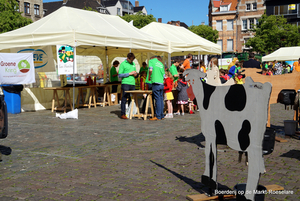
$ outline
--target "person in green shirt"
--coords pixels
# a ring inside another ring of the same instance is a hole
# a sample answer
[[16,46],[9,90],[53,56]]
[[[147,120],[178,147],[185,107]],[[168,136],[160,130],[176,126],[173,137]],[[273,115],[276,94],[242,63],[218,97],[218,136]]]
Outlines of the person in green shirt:
[[139,73],[143,72],[141,71],[146,71],[147,73],[148,69],[147,64],[148,63],[144,62],[143,61],[142,66],[140,69]]
[[150,120],[160,120],[164,119],[163,108],[164,110],[164,79],[165,71],[164,66],[162,62],[162,58],[159,56],[156,57],[158,58],[154,58],[149,61],[149,73],[148,80],[152,82],[152,88],[153,96],[155,100],[156,103],[155,110],[156,117],[151,118]]
[[175,83],[177,81],[179,77],[178,73],[177,68],[178,67],[180,62],[179,63],[179,59],[176,58],[174,61],[174,63],[172,65],[169,70],[173,76],[174,79],[173,80]]
[[[113,63],[113,65],[110,70],[110,82],[118,82],[118,73],[116,69],[118,67],[119,63],[119,61],[115,60]],[[117,91],[117,89],[118,85],[112,85],[112,92],[110,93],[116,93]]]
[[122,91],[121,108],[121,119],[129,119],[126,117],[125,110],[126,108],[125,105],[128,97],[129,102],[128,103],[129,105],[131,101],[130,94],[125,92],[126,91],[136,90],[135,89],[135,78],[137,75],[135,63],[132,61],[135,59],[135,55],[132,53],[128,53],[127,58],[127,59],[122,62],[119,68],[119,72],[118,77],[121,78],[122,78],[121,87]]

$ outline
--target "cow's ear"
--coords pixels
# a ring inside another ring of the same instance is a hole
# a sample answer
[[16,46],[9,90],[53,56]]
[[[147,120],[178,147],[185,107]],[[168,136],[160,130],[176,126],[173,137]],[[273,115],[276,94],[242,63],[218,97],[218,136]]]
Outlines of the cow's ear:
[[247,76],[245,80],[245,83],[254,83],[253,79],[251,77]]

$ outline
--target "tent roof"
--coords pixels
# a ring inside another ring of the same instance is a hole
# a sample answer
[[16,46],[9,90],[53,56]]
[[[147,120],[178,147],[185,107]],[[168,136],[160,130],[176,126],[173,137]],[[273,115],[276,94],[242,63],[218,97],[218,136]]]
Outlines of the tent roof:
[[194,53],[198,54],[199,51],[202,54],[221,54],[221,46],[218,45],[199,36],[195,34],[186,28],[177,26],[160,23],[156,22],[153,22],[140,29],[143,31],[157,38],[169,41],[169,48],[168,52],[172,54],[182,52],[188,53],[187,52]]
[[18,47],[29,47],[38,46],[55,45],[86,46],[94,46],[107,47],[148,50],[167,52],[167,42],[162,39],[158,39],[146,34],[135,27],[129,24],[118,16],[107,15],[91,11],[88,11],[64,6],[47,16],[33,23],[19,29],[0,34],[0,50]]
[[270,54],[263,57],[262,56],[262,61],[275,61],[273,60],[282,61],[287,61],[298,60],[300,57],[300,46],[297,46],[293,47],[283,47],[277,50]]

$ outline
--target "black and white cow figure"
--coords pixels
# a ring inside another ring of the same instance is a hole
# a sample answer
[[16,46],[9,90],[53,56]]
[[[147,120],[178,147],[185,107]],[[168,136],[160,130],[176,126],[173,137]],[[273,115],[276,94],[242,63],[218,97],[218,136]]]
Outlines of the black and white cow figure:
[[[202,176],[202,183],[210,187],[212,194],[217,187],[217,144],[224,144],[235,150],[239,151],[248,152],[248,158],[249,162],[247,183],[246,188],[247,192],[254,192],[257,187],[261,173],[264,173],[265,168],[264,164],[262,147],[264,134],[265,133],[268,116],[268,105],[272,87],[271,83],[256,83],[249,77],[247,77],[244,85],[235,84],[230,86],[214,86],[204,83],[199,79],[206,76],[205,73],[193,69],[184,71],[184,76],[186,76],[186,81],[190,82],[200,110],[201,124],[201,130],[205,137],[206,141],[205,151],[206,159],[205,173]],[[245,200],[254,200],[254,193],[245,194]]]

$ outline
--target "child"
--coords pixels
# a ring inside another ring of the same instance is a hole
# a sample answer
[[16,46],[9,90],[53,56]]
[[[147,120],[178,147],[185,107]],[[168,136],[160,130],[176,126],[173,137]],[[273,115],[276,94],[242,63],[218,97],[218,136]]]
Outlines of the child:
[[148,90],[148,85],[146,84],[146,80],[147,72],[146,71],[142,71],[140,74],[140,89],[143,90]]
[[226,72],[226,70],[222,69],[220,69],[219,73],[220,71],[220,79],[222,84],[223,84],[230,79],[230,78]]
[[184,113],[184,105],[187,104],[188,104],[188,100],[189,100],[187,92],[188,84],[189,83],[185,82],[182,74],[180,74],[178,82],[178,85],[176,89],[177,89],[178,93],[178,99],[177,104],[180,105],[180,108],[178,107],[178,111],[174,114],[176,115],[180,115],[180,109],[181,108],[182,113],[181,114],[183,117]]
[[165,99],[168,109],[168,114],[166,114],[165,118],[173,118],[173,109],[172,100],[174,99],[172,91],[173,87],[173,75],[168,71],[165,72],[166,78],[164,80],[164,87]]
[[243,79],[243,75],[239,72],[238,71],[237,76],[235,76],[236,85],[237,84],[244,84]]

